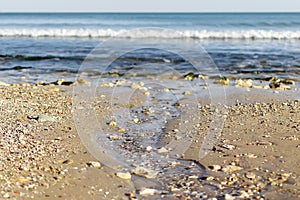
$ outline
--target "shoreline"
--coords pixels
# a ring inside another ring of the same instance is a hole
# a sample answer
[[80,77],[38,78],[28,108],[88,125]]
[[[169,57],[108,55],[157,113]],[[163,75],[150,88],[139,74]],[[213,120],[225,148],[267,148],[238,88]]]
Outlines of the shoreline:
[[[163,195],[167,198],[198,198],[202,195],[203,199],[215,197],[229,199],[234,197],[245,198],[263,197],[267,199],[279,199],[283,198],[296,199],[300,196],[299,190],[300,172],[297,167],[300,163],[300,159],[296,152],[299,147],[300,110],[298,82],[292,90],[273,90],[237,88],[233,86],[224,86],[226,95],[228,115],[222,133],[207,156],[198,161],[205,167],[206,174],[197,174],[188,171],[184,176],[177,174],[184,165],[193,163],[185,163],[197,153],[199,145],[194,144],[188,149],[185,160],[178,160],[179,164],[172,165],[165,173],[160,173],[158,177],[162,184],[162,188],[153,188],[158,191],[163,190],[173,191],[168,193],[150,195],[143,198],[159,197]],[[136,191],[136,186],[131,182],[117,177],[114,171],[102,165],[98,167],[98,160],[94,158],[81,143],[74,125],[72,106],[72,87],[59,85],[33,86],[16,86],[0,86],[1,98],[1,156],[7,160],[2,161],[0,175],[2,188],[1,192],[2,198],[21,198],[25,199],[33,197],[40,199],[58,198],[71,199],[86,198],[93,199],[127,199],[137,195],[143,190]],[[205,131],[209,124],[203,114],[200,130]],[[205,95],[200,100],[203,108],[211,102]],[[132,180],[151,182],[151,179],[140,179],[132,173]],[[99,112],[104,111],[100,101]],[[43,121],[43,115],[51,116]],[[185,95],[186,99],[192,98],[192,95]],[[178,177],[170,177],[174,172]],[[213,85],[217,88],[224,87],[220,85]],[[136,100],[141,100],[138,94]],[[143,149],[141,154],[147,154]],[[190,180],[192,176],[198,177]],[[97,93],[100,97],[103,93]]]

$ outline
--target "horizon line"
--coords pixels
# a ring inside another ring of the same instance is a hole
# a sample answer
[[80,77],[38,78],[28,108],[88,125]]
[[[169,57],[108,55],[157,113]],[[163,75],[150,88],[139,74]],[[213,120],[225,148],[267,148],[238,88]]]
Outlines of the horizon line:
[[129,13],[136,14],[147,14],[158,13],[165,14],[163,13],[169,14],[167,13],[173,14],[171,13],[194,14],[203,14],[201,13],[208,14],[215,14],[222,13],[235,14],[233,13],[240,14],[247,13],[251,14],[251,13],[255,14],[264,13],[300,13],[300,11],[1,11],[0,9],[0,13],[47,13],[71,13],[69,14],[76,13],[85,13],[98,14],[96,13],[102,14],[100,13],[107,14],[105,13],[110,14],[108,13],[115,14],[131,14]]

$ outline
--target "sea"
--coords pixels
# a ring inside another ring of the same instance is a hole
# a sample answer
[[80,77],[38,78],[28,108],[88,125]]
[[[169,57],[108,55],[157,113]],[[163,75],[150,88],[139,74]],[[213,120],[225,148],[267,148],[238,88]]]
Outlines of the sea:
[[[274,77],[299,81],[300,77],[300,13],[0,13],[0,81],[12,83],[45,81],[49,82],[61,79],[72,81],[77,77],[79,72],[87,71],[90,76],[100,76],[104,71],[125,74],[135,67],[135,73],[142,75],[149,73],[160,75],[166,73],[169,69],[184,74],[192,72],[213,78],[220,76],[228,77],[233,79],[246,78],[258,80],[264,80]],[[190,60],[184,56],[190,54],[196,60],[209,59],[209,64],[214,65],[212,69],[198,61],[199,66],[195,68]],[[184,55],[180,55],[180,49],[184,50]],[[172,52],[172,45],[176,51]],[[111,62],[106,62],[108,57]],[[89,60],[94,60],[88,65]]]

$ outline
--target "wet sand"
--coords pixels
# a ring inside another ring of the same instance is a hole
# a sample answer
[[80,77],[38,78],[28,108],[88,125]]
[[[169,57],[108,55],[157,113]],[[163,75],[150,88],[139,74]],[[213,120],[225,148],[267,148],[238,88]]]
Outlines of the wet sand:
[[[300,199],[300,173],[299,169],[300,161],[299,153],[300,113],[299,90],[280,91],[274,90],[236,88],[231,86],[225,86],[226,95],[226,112],[221,114],[226,116],[223,127],[217,139],[212,143],[212,147],[203,158],[199,158],[199,150],[212,123],[212,114],[216,112],[214,106],[210,106],[211,100],[204,97],[196,100],[200,102],[198,118],[190,119],[200,125],[191,128],[190,144],[184,155],[173,155],[169,149],[167,153],[173,159],[167,159],[163,169],[158,169],[156,178],[141,178],[140,174],[134,174],[130,168],[132,179],[126,180],[116,176],[116,171],[104,165],[91,155],[87,149],[81,142],[74,123],[74,113],[72,101],[72,87],[64,86],[20,86],[0,86],[1,113],[1,144],[0,148],[1,160],[0,166],[1,198],[22,199],[34,198],[39,199],[129,199],[206,199],[210,198],[225,199],[283,199]],[[127,131],[116,130],[117,127],[110,124],[111,120],[105,117],[109,113],[104,109],[110,106],[109,97],[97,92],[95,109],[101,124],[105,126],[105,130],[115,131],[116,138],[108,136],[117,145],[124,144],[121,153],[125,151],[126,147],[133,147],[127,149],[130,153],[122,154],[128,156],[132,153],[137,156],[146,155],[138,163],[152,158],[150,152],[157,152],[160,147],[168,145],[181,130],[178,120],[187,119],[193,110],[183,106],[190,101],[193,95],[187,95],[175,105],[170,105],[167,110],[177,106],[182,116],[169,119],[165,125],[157,143],[149,149],[130,143],[132,138],[128,138],[128,143],[122,143]],[[132,109],[138,109],[139,105],[145,102],[145,90],[131,100]],[[138,168],[132,161],[131,168]],[[143,187],[156,190],[145,191]],[[145,165],[155,167],[156,163]],[[90,124],[83,119],[82,124]],[[147,121],[136,123],[141,125]],[[177,138],[180,142],[183,138]]]

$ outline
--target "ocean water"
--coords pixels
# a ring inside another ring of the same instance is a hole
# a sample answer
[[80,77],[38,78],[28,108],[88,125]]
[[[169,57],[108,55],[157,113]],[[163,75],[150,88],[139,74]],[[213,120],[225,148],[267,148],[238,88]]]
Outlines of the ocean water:
[[[110,46],[111,49],[124,49],[124,43],[128,45],[132,41],[132,45],[138,41],[155,41],[158,48],[140,48],[116,58],[109,69],[119,70],[124,73],[132,66],[139,66],[142,72],[148,73],[151,71],[158,74],[165,73],[164,67],[173,67],[182,74],[192,72],[191,65],[185,59],[171,52],[164,51],[164,43],[173,44],[182,44],[187,41],[196,43],[204,49],[199,54],[207,53],[215,63],[217,70],[208,70],[204,64],[198,73],[212,77],[221,75],[233,78],[241,78],[264,79],[275,76],[281,78],[287,78],[300,81],[300,13],[152,13],[124,13],[120,14],[114,13],[0,13],[0,80],[7,82],[35,82],[39,80],[52,81],[63,78],[67,80],[73,80],[81,68],[83,61],[87,62],[87,56],[97,47],[99,56],[110,56],[110,49],[102,49],[101,44],[116,38],[119,42]],[[100,69],[97,74],[97,63],[91,63],[91,70],[96,77],[104,70]],[[197,52],[190,52],[197,57]]]

